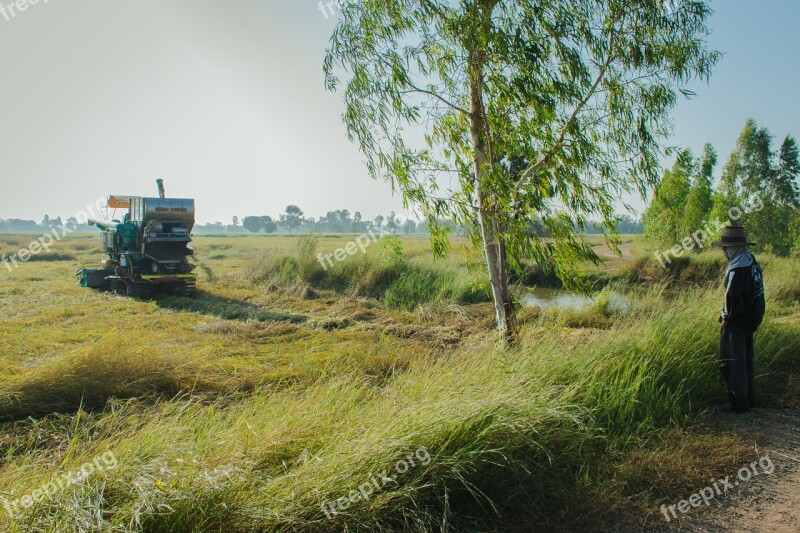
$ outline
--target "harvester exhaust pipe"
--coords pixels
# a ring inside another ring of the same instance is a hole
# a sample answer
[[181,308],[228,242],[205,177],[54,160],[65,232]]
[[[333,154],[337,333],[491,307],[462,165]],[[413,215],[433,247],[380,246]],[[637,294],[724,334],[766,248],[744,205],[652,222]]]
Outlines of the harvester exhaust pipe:
[[157,179],[157,184],[158,186],[159,196],[162,200],[166,197],[165,194],[165,190],[163,182],[163,179]]

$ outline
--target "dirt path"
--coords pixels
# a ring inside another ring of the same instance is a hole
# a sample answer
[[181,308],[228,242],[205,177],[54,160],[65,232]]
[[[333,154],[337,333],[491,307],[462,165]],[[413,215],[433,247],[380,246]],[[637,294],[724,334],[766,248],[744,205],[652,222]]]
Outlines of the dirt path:
[[769,488],[769,502],[762,506],[756,503],[756,508],[747,516],[741,518],[736,525],[740,531],[767,532],[785,531],[790,532],[800,532],[800,472],[796,472],[788,478],[774,486]]
[[768,457],[774,468],[772,474],[765,474],[760,466],[761,474],[746,482],[738,481],[736,487],[710,510],[707,516],[693,522],[688,529],[696,531],[724,531],[737,532],[800,533],[800,409],[757,409],[745,415],[724,414],[719,422],[722,427],[735,431],[752,442],[757,449],[759,457]]

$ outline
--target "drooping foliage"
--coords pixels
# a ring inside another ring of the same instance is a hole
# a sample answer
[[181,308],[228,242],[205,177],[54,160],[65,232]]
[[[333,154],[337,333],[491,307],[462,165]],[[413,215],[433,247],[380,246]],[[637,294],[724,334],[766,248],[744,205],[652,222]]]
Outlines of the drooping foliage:
[[[706,78],[719,57],[704,42],[711,10],[704,1],[624,0],[465,0],[459,3],[443,0],[367,0],[348,5],[342,12],[325,63],[328,88],[343,91],[346,107],[344,118],[350,137],[360,145],[373,178],[386,178],[402,195],[408,206],[419,210],[430,222],[434,252],[441,255],[449,249],[446,231],[436,221],[447,218],[470,229],[485,253],[500,331],[508,336],[513,328],[513,308],[508,287],[509,272],[525,257],[557,272],[569,287],[579,283],[574,270],[579,260],[597,257],[577,235],[591,217],[602,219],[608,232],[613,232],[616,200],[625,192],[638,191],[643,194],[657,182],[661,143],[669,132],[667,116],[675,103],[680,84],[696,77]],[[530,231],[536,218],[549,236],[547,240]]]

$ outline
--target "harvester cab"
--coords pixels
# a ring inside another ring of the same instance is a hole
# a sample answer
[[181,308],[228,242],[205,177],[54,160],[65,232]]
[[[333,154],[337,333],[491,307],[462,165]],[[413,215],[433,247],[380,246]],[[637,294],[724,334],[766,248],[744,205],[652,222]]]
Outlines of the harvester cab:
[[120,294],[148,298],[157,290],[184,296],[194,296],[196,292],[196,274],[192,273],[195,268],[188,258],[194,254],[191,235],[195,222],[195,207],[193,199],[176,199],[166,198],[163,182],[160,178],[157,182],[159,194],[157,198],[125,196],[109,196],[108,209],[126,209],[122,220],[104,221],[89,221],[102,230],[103,250],[109,258],[102,269],[83,269],[78,272],[81,286],[116,292]]

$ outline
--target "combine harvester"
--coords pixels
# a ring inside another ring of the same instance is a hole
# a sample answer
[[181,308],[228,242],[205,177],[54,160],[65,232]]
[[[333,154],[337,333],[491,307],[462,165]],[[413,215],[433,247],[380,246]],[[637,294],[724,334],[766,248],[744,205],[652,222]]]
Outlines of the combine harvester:
[[159,178],[158,182],[159,198],[112,196],[108,197],[108,209],[127,209],[122,221],[88,221],[103,231],[103,250],[110,258],[102,269],[81,269],[77,273],[80,278],[79,285],[87,287],[145,299],[149,298],[156,292],[167,292],[173,294],[192,297],[196,295],[196,276],[193,272],[195,266],[189,262],[188,257],[193,255],[191,234],[195,221],[194,199],[166,199],[163,182]]

